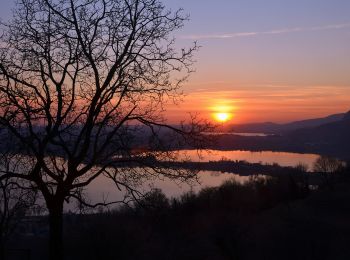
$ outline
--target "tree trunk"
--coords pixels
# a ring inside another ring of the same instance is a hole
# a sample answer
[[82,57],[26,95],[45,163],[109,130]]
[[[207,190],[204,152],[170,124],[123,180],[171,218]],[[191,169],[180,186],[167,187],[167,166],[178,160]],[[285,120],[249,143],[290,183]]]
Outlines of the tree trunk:
[[0,229],[0,259],[5,259],[5,249],[3,237],[2,231]]
[[57,200],[54,204],[49,207],[48,206],[49,212],[49,248],[50,260],[62,260],[63,258],[63,201],[57,202]]

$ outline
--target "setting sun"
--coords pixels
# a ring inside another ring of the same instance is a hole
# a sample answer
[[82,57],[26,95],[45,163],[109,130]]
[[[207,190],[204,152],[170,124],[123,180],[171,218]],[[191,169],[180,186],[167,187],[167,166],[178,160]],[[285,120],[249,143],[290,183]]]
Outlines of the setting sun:
[[210,109],[212,112],[212,116],[215,121],[222,123],[224,123],[232,119],[233,115],[233,113],[232,113],[235,108],[232,103],[232,99],[231,101],[220,99],[222,100],[215,100],[216,105],[210,107]]
[[232,115],[229,113],[218,113],[214,114],[216,120],[220,122],[226,122],[231,119]]

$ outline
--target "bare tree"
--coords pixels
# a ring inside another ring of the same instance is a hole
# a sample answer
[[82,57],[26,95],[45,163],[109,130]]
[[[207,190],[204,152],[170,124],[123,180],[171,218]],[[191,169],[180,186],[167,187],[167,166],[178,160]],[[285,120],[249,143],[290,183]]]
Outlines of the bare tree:
[[327,156],[322,156],[318,157],[313,166],[314,173],[315,172],[324,173],[328,173],[332,174],[338,172],[340,172],[344,167],[344,163],[338,159]]
[[338,159],[327,156],[321,156],[319,157],[318,157],[313,166],[314,173],[315,172],[317,172],[321,174],[323,185],[327,187],[332,190],[334,189],[335,180],[335,175],[336,173],[340,173],[345,167],[344,162]]
[[[192,71],[193,53],[197,48],[196,44],[189,48],[176,51],[172,32],[182,27],[186,18],[181,11],[169,12],[159,0],[18,0],[12,20],[3,25],[0,47],[0,125],[2,132],[15,137],[19,151],[30,157],[33,163],[21,171],[9,172],[0,176],[1,180],[17,178],[28,182],[43,195],[49,213],[50,235],[50,259],[63,259],[62,227],[63,223],[63,203],[76,198],[81,204],[88,205],[83,196],[83,189],[101,175],[112,179],[118,188],[126,192],[126,199],[136,199],[139,193],[136,187],[146,178],[155,178],[163,176],[178,180],[186,180],[195,177],[195,173],[179,169],[168,169],[166,161],[176,159],[176,153],[168,150],[182,144],[197,145],[205,139],[200,133],[207,127],[193,117],[191,123],[175,127],[168,124],[162,113],[167,103],[180,101],[182,84]],[[134,147],[141,144],[143,148],[141,152]],[[109,204],[104,202],[92,206]]]

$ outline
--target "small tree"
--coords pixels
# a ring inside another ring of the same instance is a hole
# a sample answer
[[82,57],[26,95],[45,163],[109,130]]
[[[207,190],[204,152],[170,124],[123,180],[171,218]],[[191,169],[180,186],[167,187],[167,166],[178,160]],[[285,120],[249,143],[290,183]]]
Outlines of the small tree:
[[338,159],[327,156],[320,156],[315,162],[313,166],[314,173],[315,172],[317,172],[321,174],[324,184],[325,185],[330,189],[334,189],[335,175],[337,173],[341,172],[344,168],[344,163]]
[[[136,187],[146,178],[156,178],[160,176],[184,180],[195,177],[193,172],[177,169],[168,169],[164,161],[176,159],[176,153],[167,151],[169,147],[174,148],[185,143],[196,146],[204,140],[200,134],[206,127],[193,118],[190,124],[175,127],[168,125],[162,113],[168,101],[178,101],[181,96],[181,86],[191,71],[193,52],[197,49],[196,45],[178,52],[174,48],[175,41],[170,37],[173,31],[182,27],[186,19],[180,10],[175,12],[167,11],[159,0],[18,0],[12,21],[3,25],[0,47],[0,125],[5,136],[14,136],[20,153],[26,153],[33,163],[21,171],[2,174],[1,179],[17,178],[30,183],[43,194],[49,214],[50,236],[50,259],[63,259],[62,225],[64,201],[74,198],[84,205],[88,204],[82,195],[83,189],[101,175],[112,179],[118,188],[126,192],[126,199],[136,199],[139,193]],[[143,152],[136,152],[135,146],[144,146]],[[109,204],[105,202],[89,206]]]
[[309,170],[309,166],[307,164],[300,162],[294,167],[296,171],[296,172],[293,176],[296,181],[300,186],[303,197],[310,193],[310,184],[309,180],[310,174],[308,171]]
[[324,173],[328,173],[332,174],[338,172],[340,172],[344,167],[344,166],[343,162],[338,159],[327,156],[321,156],[319,157],[318,157],[313,166],[314,173],[315,172]]

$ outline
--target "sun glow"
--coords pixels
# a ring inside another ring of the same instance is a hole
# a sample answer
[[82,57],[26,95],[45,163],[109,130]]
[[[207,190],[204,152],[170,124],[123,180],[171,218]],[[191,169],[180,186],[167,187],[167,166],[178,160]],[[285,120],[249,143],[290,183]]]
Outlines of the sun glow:
[[234,106],[229,102],[225,100],[221,100],[216,103],[219,104],[211,107],[210,108],[212,112],[212,116],[215,121],[222,123],[224,123],[232,119],[233,118],[233,114]]
[[214,116],[216,120],[223,123],[223,122],[227,122],[228,121],[232,118],[232,114],[230,113],[222,112],[220,113],[215,113]]

